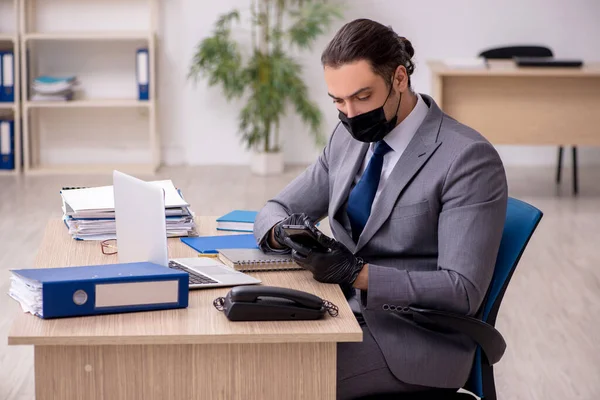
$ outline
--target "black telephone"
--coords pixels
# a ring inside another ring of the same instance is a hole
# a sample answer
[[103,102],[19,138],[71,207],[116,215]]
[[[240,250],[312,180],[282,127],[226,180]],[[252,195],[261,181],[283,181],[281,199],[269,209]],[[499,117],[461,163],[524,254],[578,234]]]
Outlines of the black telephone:
[[213,304],[218,310],[223,311],[228,319],[234,321],[263,321],[286,320],[313,320],[322,318],[327,310],[332,316],[337,316],[338,310],[336,306],[312,294],[287,288],[251,285],[253,286],[239,286],[232,288],[226,296],[215,299]]

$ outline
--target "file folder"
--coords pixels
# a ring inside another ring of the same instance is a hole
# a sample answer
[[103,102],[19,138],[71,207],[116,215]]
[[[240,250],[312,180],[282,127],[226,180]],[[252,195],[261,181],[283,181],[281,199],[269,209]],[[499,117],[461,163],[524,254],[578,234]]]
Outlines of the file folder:
[[14,56],[13,52],[5,52],[1,54],[2,72],[2,94],[1,101],[6,102],[14,102],[14,86],[15,76],[14,72],[15,68],[14,63]]
[[0,51],[0,103],[3,102],[4,102],[4,97],[3,78],[3,64],[2,59],[3,61],[3,56],[5,53],[5,51]]
[[20,303],[24,310],[44,319],[118,313],[184,308],[188,307],[189,293],[189,273],[147,262],[72,267],[11,270],[12,274],[9,295]]
[[218,249],[259,249],[256,240],[252,234],[243,234],[241,235],[204,236],[200,237],[190,237],[180,238],[181,241],[193,249],[202,254],[218,254]]
[[0,170],[11,170],[15,169],[14,150],[14,121],[6,120],[0,120]]
[[138,100],[149,100],[149,56],[148,49],[137,49],[136,68],[136,73],[138,88]]

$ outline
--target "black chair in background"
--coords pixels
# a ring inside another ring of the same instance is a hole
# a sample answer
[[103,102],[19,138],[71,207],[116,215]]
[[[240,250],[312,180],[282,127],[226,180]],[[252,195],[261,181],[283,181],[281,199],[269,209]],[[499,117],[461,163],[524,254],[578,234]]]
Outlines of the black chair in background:
[[[554,57],[552,50],[546,46],[525,45],[521,46],[509,46],[493,48],[484,51],[479,54],[479,56],[487,59],[511,59],[514,57]],[[577,151],[577,147],[573,146],[572,151],[573,173],[573,190],[576,195],[578,192],[578,172]],[[561,181],[564,148],[560,145],[558,149],[556,180],[558,185]]]
[[550,48],[542,46],[508,46],[504,47],[499,47],[486,50],[480,53],[479,56],[488,59],[511,59],[514,57],[553,57],[553,53]]

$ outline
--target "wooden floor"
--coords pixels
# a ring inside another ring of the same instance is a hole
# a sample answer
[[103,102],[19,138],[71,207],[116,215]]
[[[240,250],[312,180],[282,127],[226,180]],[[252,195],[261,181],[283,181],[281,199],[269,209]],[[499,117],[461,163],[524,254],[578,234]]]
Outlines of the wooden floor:
[[[522,400],[539,399],[579,399],[594,400],[600,397],[600,167],[581,169],[580,196],[571,197],[569,171],[565,169],[565,180],[559,189],[553,182],[554,172],[551,168],[521,168],[508,170],[510,195],[530,202],[544,211],[545,216],[522,259],[500,310],[497,327],[504,335],[508,345],[507,352],[496,368],[499,399]],[[0,176],[0,292],[5,294],[0,296],[0,400],[34,399],[33,354],[31,347],[7,347],[6,338],[13,316],[20,311],[15,302],[6,295],[9,283],[9,269],[31,267],[46,222],[49,216],[61,216],[59,191],[62,186],[111,184],[109,176],[44,176],[27,178]],[[258,209],[302,170],[297,168],[289,170],[282,176],[269,178],[254,177],[243,167],[203,167],[199,168],[170,168],[162,170],[156,179],[173,179],[198,215],[221,215],[233,209]]]

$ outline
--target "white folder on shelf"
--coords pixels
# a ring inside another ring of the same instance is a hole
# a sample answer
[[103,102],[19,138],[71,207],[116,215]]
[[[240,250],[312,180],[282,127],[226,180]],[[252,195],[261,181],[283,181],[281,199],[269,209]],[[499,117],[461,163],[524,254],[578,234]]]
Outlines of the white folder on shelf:
[[0,51],[0,102],[4,102],[8,100],[5,100],[4,90],[3,83],[3,55],[6,52]]
[[138,89],[138,100],[149,100],[149,56],[148,49],[137,49],[136,69],[137,69],[136,73]]
[[14,102],[14,56],[12,52],[6,52],[2,54],[2,89],[3,93],[2,100],[6,102]]

